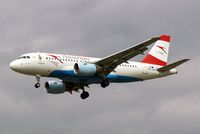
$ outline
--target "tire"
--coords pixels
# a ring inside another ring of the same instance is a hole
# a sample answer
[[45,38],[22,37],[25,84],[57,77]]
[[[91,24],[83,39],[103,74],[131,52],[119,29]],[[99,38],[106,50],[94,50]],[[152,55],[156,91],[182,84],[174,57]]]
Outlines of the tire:
[[101,82],[101,87],[104,88],[108,86],[109,86],[110,82],[106,79]]
[[80,95],[81,99],[85,99],[89,97],[89,93],[85,91]]
[[35,88],[39,88],[40,87],[40,83],[36,83],[35,86]]

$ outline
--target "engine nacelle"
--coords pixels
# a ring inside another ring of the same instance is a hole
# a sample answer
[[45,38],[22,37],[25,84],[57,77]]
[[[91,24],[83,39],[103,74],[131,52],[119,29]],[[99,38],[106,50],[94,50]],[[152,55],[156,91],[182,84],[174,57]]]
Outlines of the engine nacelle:
[[47,93],[54,94],[60,94],[65,92],[66,91],[66,87],[64,83],[57,81],[49,81],[45,83],[45,88],[47,92]]
[[97,70],[97,68],[95,64],[85,63],[75,63],[74,66],[74,73],[79,76],[94,76],[96,74]]

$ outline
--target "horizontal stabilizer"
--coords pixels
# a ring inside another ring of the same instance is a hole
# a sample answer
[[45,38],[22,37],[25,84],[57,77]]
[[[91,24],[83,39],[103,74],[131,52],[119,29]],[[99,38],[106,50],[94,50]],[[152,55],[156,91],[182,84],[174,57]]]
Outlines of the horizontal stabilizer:
[[158,70],[159,72],[163,72],[168,71],[180,65],[189,60],[191,59],[184,59],[179,61],[178,61],[174,63],[168,65],[160,68]]

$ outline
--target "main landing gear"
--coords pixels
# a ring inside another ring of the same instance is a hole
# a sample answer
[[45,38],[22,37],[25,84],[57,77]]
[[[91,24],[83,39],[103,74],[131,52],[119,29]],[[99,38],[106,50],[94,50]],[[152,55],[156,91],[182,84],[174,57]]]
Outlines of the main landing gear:
[[105,79],[100,82],[102,83],[100,83],[102,88],[104,88],[110,85],[110,82],[106,79]]
[[40,84],[40,80],[41,76],[40,75],[36,75],[36,79],[37,83],[33,86],[35,86],[35,88],[39,88],[41,85]]
[[84,89],[80,96],[82,98],[80,99],[85,99],[89,97],[89,93],[86,91]]
[[[104,88],[110,85],[110,83],[108,79],[105,79],[100,82],[102,83],[100,83],[102,88]],[[83,91],[80,96],[82,100],[83,98],[83,100],[89,97],[89,93],[83,89],[82,88]]]

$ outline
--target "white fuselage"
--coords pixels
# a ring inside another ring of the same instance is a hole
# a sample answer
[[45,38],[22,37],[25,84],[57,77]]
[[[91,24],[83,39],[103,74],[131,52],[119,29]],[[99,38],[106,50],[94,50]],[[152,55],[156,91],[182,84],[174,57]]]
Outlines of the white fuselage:
[[[15,71],[24,74],[31,75],[35,75],[33,76],[39,75],[43,77],[51,77],[58,78],[66,82],[70,82],[77,83],[84,82],[90,84],[95,83],[99,83],[102,79],[98,76],[93,76],[89,77],[79,76],[74,73],[74,64],[77,63],[94,63],[99,60],[101,60],[99,58],[95,58],[79,56],[65,55],[57,54],[45,53],[41,53],[37,52],[39,53],[31,53],[25,54],[21,56],[17,59],[10,63],[10,67]],[[128,82],[141,81],[151,79],[168,76],[169,75],[175,74],[178,72],[174,69],[163,73],[158,72],[157,69],[161,67],[161,66],[150,64],[142,63],[138,62],[128,61],[127,63],[123,63],[115,68],[116,69],[105,77],[111,82],[115,82],[117,83]]]

